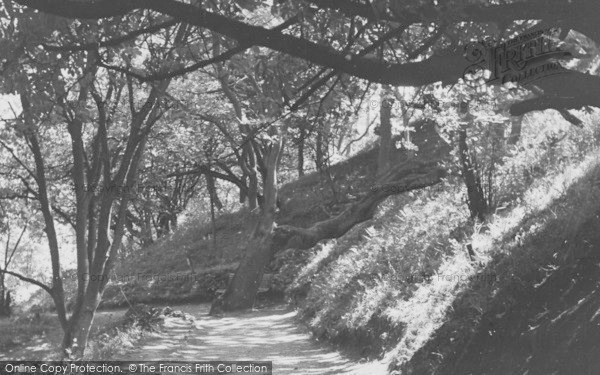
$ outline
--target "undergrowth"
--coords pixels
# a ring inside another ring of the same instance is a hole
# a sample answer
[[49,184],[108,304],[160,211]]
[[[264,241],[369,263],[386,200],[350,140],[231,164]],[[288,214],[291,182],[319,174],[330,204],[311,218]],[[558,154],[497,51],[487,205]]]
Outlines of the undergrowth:
[[[580,196],[585,192],[569,189],[593,172],[599,158],[596,129],[588,126],[581,130],[569,128],[564,123],[537,121],[528,125],[519,144],[515,146],[520,152],[509,153],[499,165],[495,187],[500,206],[490,216],[485,225],[470,221],[463,188],[460,179],[450,180],[441,185],[418,192],[388,199],[373,220],[356,227],[343,237],[315,247],[289,289],[290,296],[299,303],[300,315],[318,337],[345,344],[352,344],[364,357],[383,357],[398,364],[405,363],[431,338],[448,317],[448,313],[454,309],[457,296],[461,295],[462,310],[472,311],[471,317],[480,315],[504,278],[524,272],[521,268],[534,268],[540,265],[528,259],[534,255],[508,257],[504,266],[489,268],[488,263],[502,254],[513,251],[514,243],[521,244],[556,219],[555,235],[566,239],[591,212],[590,198]],[[477,285],[467,295],[463,295],[466,285]],[[471,245],[476,254],[469,256],[466,244]]]
[[[597,216],[600,198],[600,153],[594,152],[581,162],[550,180],[541,181],[525,195],[523,207],[493,221],[488,232],[475,236],[475,242],[487,260],[480,265],[467,270],[465,282],[457,283],[447,309],[438,314],[437,325],[441,327],[432,335],[414,335],[421,338],[420,345],[411,348],[408,340],[403,340],[390,355],[395,369],[402,369],[402,373],[433,373],[445,361],[459,361],[474,333],[474,329],[479,326],[484,315],[500,318],[518,306],[525,306],[533,297],[536,288],[558,269],[580,257],[581,245],[577,236],[584,224]],[[479,283],[477,277],[485,273],[493,283]],[[427,295],[437,288],[433,285],[423,285],[423,294]],[[410,323],[417,327],[421,324],[418,319]],[[407,309],[418,310],[418,306],[413,304]],[[401,309],[394,309],[397,316],[402,315]],[[431,338],[424,348],[420,346]],[[417,355],[413,357],[415,350],[420,348]],[[433,302],[426,302],[430,307]]]
[[143,338],[155,335],[160,336],[162,326],[166,317],[171,317],[191,322],[194,320],[193,316],[180,311],[176,311],[168,307],[163,308],[153,307],[142,304],[136,304],[129,309],[123,318],[106,326],[100,331],[95,333],[88,344],[88,350],[86,350],[86,359],[91,360],[113,360],[121,355],[134,348],[137,343]]

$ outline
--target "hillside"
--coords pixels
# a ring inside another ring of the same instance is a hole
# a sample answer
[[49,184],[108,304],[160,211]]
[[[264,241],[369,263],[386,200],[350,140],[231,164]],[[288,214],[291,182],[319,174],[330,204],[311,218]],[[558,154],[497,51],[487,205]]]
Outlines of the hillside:
[[[323,244],[300,270],[289,292],[296,301],[303,320],[319,338],[351,347],[364,358],[380,358],[391,363],[390,369],[402,374],[493,374],[532,373],[548,374],[563,361],[565,368],[574,367],[574,353],[593,338],[598,327],[591,327],[597,308],[583,309],[587,305],[596,306],[594,289],[598,280],[596,271],[597,225],[600,168],[597,142],[585,136],[585,131],[574,131],[554,148],[540,147],[550,124],[541,122],[531,128],[528,135],[539,140],[527,146],[532,152],[524,157],[506,161],[501,169],[508,171],[501,180],[506,201],[483,225],[469,221],[461,185],[453,181],[412,194],[391,198],[382,206],[374,220],[358,226],[340,239]],[[540,325],[539,332],[530,351],[507,344],[513,342],[529,346],[528,329]],[[598,366],[591,360],[598,347],[586,346],[580,369]],[[589,149],[571,148],[581,137],[590,139]],[[523,179],[532,170],[543,171],[535,180]],[[520,355],[511,358],[512,350]],[[474,255],[466,249],[471,246]]]
[[[206,238],[212,230],[211,224],[201,219],[181,228],[173,234],[134,254],[121,260],[115,272],[115,280],[121,282],[112,282],[105,293],[101,307],[125,306],[128,302],[154,302],[212,301],[215,291],[225,287],[230,273],[234,271],[240,258],[249,234],[253,228],[255,214],[243,209],[239,211],[219,214],[216,221],[217,237],[217,253],[212,251],[212,240]],[[371,147],[346,160],[331,167],[329,174],[311,173],[282,186],[280,190],[281,206],[277,215],[277,223],[306,227],[340,212],[363,192],[372,186],[375,176],[378,147]]]
[[[474,277],[457,296],[445,322],[409,362],[394,366],[404,374],[593,374],[600,372],[600,327],[600,299],[597,292],[600,279],[600,207],[598,203],[600,170],[597,165],[550,206],[523,221],[518,229],[505,238],[505,244],[481,272],[497,276],[493,289],[485,292]],[[475,310],[471,298],[486,292]]]

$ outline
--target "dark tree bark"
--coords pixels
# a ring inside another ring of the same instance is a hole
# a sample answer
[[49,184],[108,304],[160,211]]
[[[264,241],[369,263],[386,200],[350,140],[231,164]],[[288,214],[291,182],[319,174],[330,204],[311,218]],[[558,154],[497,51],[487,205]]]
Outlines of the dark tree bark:
[[143,221],[140,235],[141,239],[142,246],[148,246],[154,242],[152,231],[152,213],[145,209],[142,214],[143,216]]
[[380,111],[379,142],[379,149],[377,171],[379,177],[389,170],[392,161],[391,159],[393,143],[392,140],[392,126],[391,122],[392,112],[392,107],[394,103],[394,99],[390,86],[385,86],[382,90],[381,96]]
[[462,176],[467,189],[467,201],[471,217],[484,221],[488,208],[487,202],[483,190],[480,176],[478,172],[476,162],[472,154],[470,153],[467,142],[467,133],[466,129],[461,129],[459,132],[459,149],[461,164]]
[[304,133],[302,132],[298,141],[298,156],[297,167],[298,177],[302,177],[304,174],[304,156],[305,142]]
[[157,238],[161,238],[167,235],[172,232],[171,224],[173,220],[173,215],[172,213],[164,212],[160,212],[157,218]]
[[11,291],[6,291],[4,289],[0,290],[0,316],[9,317],[12,315],[12,298]]
[[259,195],[258,186],[259,182],[256,159],[256,156],[250,142],[246,142],[242,152],[242,158],[240,165],[244,173],[248,180],[248,190],[247,192],[248,208],[252,211],[258,208],[259,204]]
[[315,161],[317,171],[322,171],[326,168],[324,152],[324,138],[323,131],[321,127],[317,131],[316,137],[315,152]]
[[6,293],[5,286],[5,274],[1,272],[0,277],[0,316],[7,316],[4,306],[5,306],[5,291]]
[[[217,231],[216,227],[215,206],[218,206],[221,210],[222,206],[218,198],[217,192],[215,184],[214,178],[210,173],[205,175],[207,185],[207,189],[209,193],[210,203],[211,218],[212,236],[212,241],[213,253],[216,254],[217,250],[217,241],[216,237]],[[222,251],[219,255],[220,259],[223,257]]]

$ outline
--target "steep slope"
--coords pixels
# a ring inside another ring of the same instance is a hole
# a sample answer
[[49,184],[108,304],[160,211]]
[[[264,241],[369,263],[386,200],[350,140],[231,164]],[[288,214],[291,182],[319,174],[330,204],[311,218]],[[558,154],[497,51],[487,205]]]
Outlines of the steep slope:
[[[595,259],[579,245],[598,241],[581,233],[595,233],[586,225],[596,217],[600,197],[600,153],[597,147],[598,139],[574,131],[557,146],[544,147],[546,124],[539,123],[529,129],[528,139],[539,139],[539,145],[528,143],[520,150],[523,154],[504,161],[499,172],[497,196],[503,203],[484,225],[470,222],[461,181],[449,179],[441,185],[391,198],[383,204],[374,219],[358,226],[339,239],[325,243],[313,249],[313,256],[301,268],[289,294],[297,300],[302,319],[318,337],[345,345],[352,344],[363,356],[383,358],[391,364],[390,369],[401,374],[439,374],[486,373],[486,367],[471,368],[473,359],[486,354],[477,350],[487,348],[490,352],[487,362],[499,361],[500,353],[482,340],[493,331],[482,321],[509,319],[500,330],[507,336],[512,323],[535,326],[543,322],[543,317],[554,319],[561,315],[549,328],[571,315],[580,325],[579,310],[572,304],[590,295],[596,275],[576,261],[580,258]],[[555,285],[542,288],[542,281],[565,265],[566,274],[580,273],[581,284],[568,293],[567,276],[557,272]],[[517,333],[496,347],[513,347],[523,330],[517,324]],[[568,339],[549,340],[541,333],[538,341],[561,347]],[[517,368],[505,369],[499,363],[495,374],[524,374]],[[564,302],[547,299],[561,287]],[[512,365],[518,362],[509,356],[505,363]],[[594,332],[583,325],[582,335]],[[541,308],[547,305],[550,312],[543,316]],[[547,297],[536,296],[538,286]],[[582,145],[582,140],[590,140],[589,149]],[[586,303],[591,303],[595,297],[591,295]],[[578,336],[573,340],[588,340]],[[452,365],[461,362],[456,369]]]
[[[454,302],[445,322],[425,345],[406,363],[399,363],[392,368],[403,374],[584,374],[600,374],[600,238],[599,171],[597,167],[587,177],[570,188],[565,197],[542,212],[522,223],[518,231],[507,237],[504,251],[497,253],[484,272],[496,275],[495,286],[475,310],[471,298],[482,293],[482,289],[472,280]],[[528,237],[522,235],[529,232],[536,232]]]

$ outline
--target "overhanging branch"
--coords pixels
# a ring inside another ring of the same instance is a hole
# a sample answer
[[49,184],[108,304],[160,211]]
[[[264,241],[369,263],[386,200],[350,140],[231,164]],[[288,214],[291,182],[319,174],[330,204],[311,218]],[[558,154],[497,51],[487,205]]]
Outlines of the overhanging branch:
[[[93,2],[84,2],[73,0],[13,0],[20,4],[49,13],[65,17],[98,19],[123,15],[138,9],[148,9],[167,15],[179,21],[210,30],[236,40],[242,45],[255,45],[262,46],[333,69],[336,73],[346,73],[375,83],[409,86],[420,86],[436,82],[452,83],[462,76],[468,64],[460,53],[431,57],[422,61],[399,64],[394,64],[352,54],[343,53],[332,48],[274,30],[247,24],[176,0],[101,0]],[[596,0],[575,0],[568,2],[556,0],[534,0],[526,2],[518,2],[489,6],[477,5],[467,6],[458,19],[453,21],[495,22],[528,19],[540,19],[552,22],[561,22],[579,30],[586,29],[584,34],[596,39],[600,38],[600,28],[594,18],[600,11],[600,3]],[[598,106],[600,100],[598,78],[589,75],[571,71],[560,75],[568,78],[558,86],[552,77],[546,77],[539,82],[546,96],[565,98],[557,100],[565,105],[558,105],[555,99],[549,108],[565,109],[578,108],[584,105]],[[595,83],[597,88],[590,89],[590,82],[582,82],[593,95],[585,95],[570,79],[580,82],[583,75]],[[438,21],[443,21],[442,8],[436,8]],[[514,114],[526,108],[513,107]],[[328,0],[331,5],[343,4],[334,0]]]
[[141,35],[154,33],[160,30],[171,27],[177,24],[177,20],[172,19],[168,21],[155,25],[130,32],[125,35],[108,40],[99,42],[94,42],[75,45],[59,45],[43,44],[42,46],[49,51],[83,51],[94,50],[101,48],[117,46],[128,41],[136,38]]
[[[133,72],[128,69],[116,66],[109,65],[102,61],[98,61],[98,65],[107,69],[123,73],[137,79],[142,82],[162,81],[163,80],[175,78],[200,69],[206,66],[226,61],[249,48],[252,47],[252,44],[247,43],[243,43],[214,57],[193,64],[184,68],[179,69],[167,72],[158,73],[145,76],[141,74]],[[299,21],[299,16],[294,16],[271,30],[275,31],[279,31],[283,30]]]
[[236,40],[242,44],[262,46],[333,69],[340,73],[345,73],[374,82],[397,85],[417,86],[439,81],[448,82],[454,81],[462,75],[467,62],[458,54],[453,56],[433,57],[422,62],[401,64],[392,64],[374,59],[338,51],[333,48],[290,35],[284,34],[280,31],[251,25],[183,3],[171,0],[104,0],[88,3],[71,0],[14,0],[19,3],[52,14],[74,18],[88,18],[97,19],[125,14],[136,9],[146,9],[153,10],[183,22],[199,27],[206,28]]
[[0,273],[1,273],[13,276],[25,282],[27,282],[37,286],[41,288],[47,292],[51,295],[53,295],[53,293],[52,288],[46,285],[39,281],[22,275],[15,272],[0,269]]

